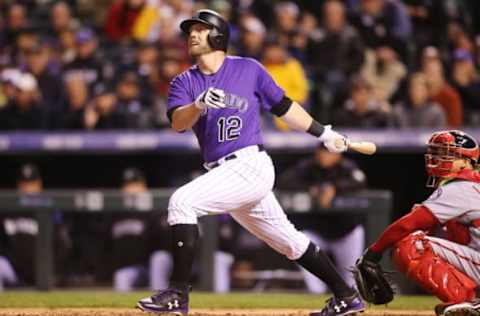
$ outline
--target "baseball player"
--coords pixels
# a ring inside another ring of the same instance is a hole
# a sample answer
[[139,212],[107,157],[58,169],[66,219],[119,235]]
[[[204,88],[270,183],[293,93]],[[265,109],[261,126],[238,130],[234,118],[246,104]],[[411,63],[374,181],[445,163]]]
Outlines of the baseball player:
[[[480,281],[480,172],[475,170],[479,157],[479,147],[475,139],[462,131],[451,130],[433,133],[428,142],[425,158],[426,169],[430,179],[426,185],[437,188],[428,199],[419,204],[414,205],[409,213],[389,226],[375,243],[369,247],[360,260],[375,263],[380,261],[383,251],[393,248],[393,259],[399,270],[444,302],[435,307],[436,316],[465,316],[480,315],[480,301],[475,300],[475,290]],[[443,227],[442,236],[434,237],[432,233],[436,226]]]
[[210,10],[200,10],[191,18],[183,21],[180,26],[183,32],[188,35],[188,49],[191,56],[196,59],[197,64],[173,79],[171,83],[168,99],[168,113],[173,129],[179,132],[192,128],[197,137],[208,172],[176,190],[170,199],[168,209],[168,221],[172,231],[173,270],[169,288],[161,290],[152,296],[140,300],[136,306],[144,311],[182,315],[188,313],[189,278],[198,234],[197,221],[200,216],[228,212],[237,222],[277,251],[300,265],[324,281],[334,294],[322,311],[312,312],[312,316],[336,316],[354,314],[364,310],[364,304],[356,291],[349,287],[336,270],[325,253],[290,223],[272,191],[275,175],[272,160],[265,151],[260,130],[260,111],[269,111],[284,120],[290,128],[307,132],[320,139],[331,152],[344,152],[349,144],[346,137],[332,130],[330,125],[324,126],[317,122],[298,104],[290,99],[276,84],[260,63],[252,59],[226,55],[229,37],[229,25],[219,14]]

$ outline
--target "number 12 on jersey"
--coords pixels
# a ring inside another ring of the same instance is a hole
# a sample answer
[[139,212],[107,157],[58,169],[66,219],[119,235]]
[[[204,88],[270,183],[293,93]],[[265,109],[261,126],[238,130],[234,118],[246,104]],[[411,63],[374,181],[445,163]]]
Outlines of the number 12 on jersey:
[[218,141],[221,142],[229,141],[237,139],[240,135],[240,131],[242,127],[242,121],[240,117],[236,116],[231,116],[227,117],[220,117],[217,122],[218,128]]

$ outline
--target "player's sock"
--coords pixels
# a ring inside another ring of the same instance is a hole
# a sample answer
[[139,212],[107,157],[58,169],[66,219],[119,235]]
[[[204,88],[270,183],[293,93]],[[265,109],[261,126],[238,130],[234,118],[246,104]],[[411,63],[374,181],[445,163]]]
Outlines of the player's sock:
[[333,293],[338,298],[342,298],[351,296],[355,294],[354,290],[348,286],[348,285],[339,274],[329,258],[324,251],[314,244],[311,241],[307,249],[307,250],[296,262],[326,283]]
[[171,226],[172,234],[172,243],[173,269],[170,286],[182,290],[188,289],[193,259],[195,251],[195,245],[198,238],[198,226],[194,224],[179,224]]

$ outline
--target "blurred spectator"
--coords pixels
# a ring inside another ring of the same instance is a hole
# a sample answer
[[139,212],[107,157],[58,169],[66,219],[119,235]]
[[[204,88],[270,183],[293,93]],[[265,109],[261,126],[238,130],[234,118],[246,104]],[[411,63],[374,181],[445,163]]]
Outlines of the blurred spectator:
[[[145,279],[147,273],[146,269],[148,253],[147,252],[147,226],[146,217],[136,212],[130,212],[119,214],[111,214],[112,222],[110,230],[112,242],[112,261],[114,265],[113,286],[115,291],[130,291],[140,282],[142,278]],[[122,192],[129,195],[138,197],[147,191],[147,184],[143,172],[136,168],[128,168],[124,170],[121,188]]]
[[173,15],[173,10],[168,6],[163,5],[162,1],[147,1],[143,6],[134,23],[132,29],[131,34],[134,39],[141,41],[147,41],[152,42],[158,39],[160,34],[164,29],[164,27],[168,27],[168,23],[173,24],[171,18]]
[[447,61],[450,63],[454,61],[454,57],[453,55],[456,50],[461,50],[469,52],[474,54],[475,48],[475,44],[473,40],[464,28],[456,23],[451,23],[449,30],[449,46],[450,52],[449,57],[452,57]]
[[120,120],[124,120],[124,123],[117,122],[120,125],[114,124],[119,128],[123,123],[125,128],[146,128],[151,126],[151,118],[150,113],[151,107],[149,96],[148,94],[142,95],[141,82],[139,76],[134,72],[126,72],[120,79],[116,86],[117,103],[116,104],[118,119]]
[[277,84],[284,89],[287,95],[300,104],[304,104],[306,102],[308,95],[308,84],[303,67],[297,60],[289,55],[285,47],[283,47],[278,41],[271,41],[265,45],[263,55],[262,62],[267,70],[272,76]]
[[370,128],[387,127],[389,120],[389,116],[386,110],[382,109],[382,105],[374,99],[372,87],[366,80],[360,77],[353,77],[350,90],[350,98],[345,103],[343,107],[337,111],[334,120],[336,126],[366,128]]
[[97,59],[95,54],[98,46],[98,40],[96,35],[92,29],[88,28],[83,28],[76,32],[75,38],[76,44],[76,54],[73,61],[65,65],[63,70],[65,79],[73,75],[82,75],[89,88],[89,91],[93,91],[95,85],[103,81],[106,78],[104,78],[102,62]]
[[72,29],[67,29],[62,31],[58,34],[58,38],[59,50],[58,52],[61,63],[65,65],[71,63],[75,59],[76,53],[76,48],[75,31]]
[[161,1],[151,0],[146,2],[134,23],[132,30],[132,37],[141,41],[147,41],[152,42],[157,40],[162,37],[179,37],[180,31],[179,29],[180,21],[189,17],[189,1]]
[[182,66],[178,60],[171,58],[169,58],[162,61],[159,67],[159,76],[157,86],[154,90],[155,93],[152,108],[153,122],[154,126],[159,127],[169,127],[170,123],[167,116],[167,101],[168,91],[170,84],[171,80],[183,70]]
[[[331,208],[334,204],[335,198],[339,195],[351,194],[366,187],[366,179],[365,175],[352,160],[345,158],[339,153],[331,153],[320,143],[313,156],[302,161],[282,173],[279,178],[278,185],[279,189],[294,191],[307,191],[320,208]],[[303,230],[320,248],[332,253],[339,271],[351,286],[355,285],[352,276],[349,270],[355,263],[356,258],[363,252],[365,231],[362,225],[363,216],[355,214],[343,214],[321,215],[313,212],[302,217],[298,217],[294,224]],[[324,293],[327,289],[325,284],[304,270],[306,285],[310,292],[319,293]]]
[[359,8],[353,12],[351,21],[357,29],[368,47],[374,49],[385,46],[393,48],[396,52],[400,54],[402,60],[405,60],[407,56],[407,43],[411,34],[411,23],[404,6],[400,1],[394,0],[360,0]]
[[340,1],[326,1],[323,7],[323,23],[322,28],[314,30],[310,35],[306,50],[306,58],[309,68],[307,68],[315,80],[315,84],[312,96],[313,107],[310,112],[314,117],[323,122],[330,119],[330,115],[337,109],[329,109],[344,100],[346,92],[345,86],[348,86],[349,78],[358,71],[364,59],[364,46],[356,30],[347,23],[345,16],[345,7]]
[[8,8],[5,26],[4,30],[2,30],[4,39],[4,45],[10,45],[17,42],[17,37],[21,31],[29,26],[28,24],[27,9],[23,4],[13,2]]
[[423,60],[423,71],[426,76],[429,89],[429,94],[432,100],[440,105],[441,105],[447,116],[447,122],[449,127],[459,127],[463,125],[463,106],[458,92],[451,86],[447,82],[444,75],[443,66],[440,60],[436,58],[429,58]]
[[44,129],[46,124],[45,117],[45,111],[43,106],[40,101],[37,82],[34,76],[29,73],[22,73],[13,80],[13,84],[15,88],[15,92],[13,98],[0,112],[0,129],[7,130],[35,130]]
[[318,22],[315,16],[311,12],[304,11],[300,19],[297,30],[293,34],[288,49],[291,55],[299,60],[303,64],[307,64],[307,50],[311,34],[318,28]]
[[119,78],[128,72],[132,72],[136,74],[140,81],[140,87],[142,98],[148,99],[153,87],[158,81],[158,71],[157,73],[159,58],[159,52],[158,48],[154,43],[142,42],[135,46],[134,58],[134,62],[127,63],[118,67],[116,77]]
[[[304,105],[307,100],[308,94],[308,84],[303,67],[298,60],[289,56],[287,50],[276,41],[272,41],[267,43],[264,49],[262,61],[265,67],[277,84],[285,90],[285,94],[300,104]],[[286,123],[275,117],[275,125],[282,130],[288,130]]]
[[407,74],[407,69],[404,64],[400,61],[396,52],[388,46],[378,47],[376,50],[368,50],[366,54],[365,64],[362,66],[361,75],[372,84],[375,93],[375,97],[379,100],[385,101],[389,100],[399,87],[402,80]]
[[110,7],[106,21],[105,28],[105,32],[107,36],[110,40],[116,41],[128,39],[131,37],[133,27],[136,20],[146,2],[145,0],[116,0]]
[[41,94],[43,103],[44,104],[49,115],[55,111],[58,112],[58,108],[62,99],[62,89],[58,89],[62,84],[60,69],[60,65],[53,60],[52,55],[52,49],[46,41],[39,41],[27,54],[27,70],[33,74],[38,82],[40,94]]
[[325,2],[323,9],[323,23],[322,28],[311,31],[306,52],[306,58],[310,70],[314,76],[317,85],[322,85],[333,94],[339,91],[348,81],[350,76],[358,71],[364,60],[364,47],[356,31],[347,22],[345,16],[345,8],[341,1],[330,0]]
[[3,103],[1,107],[3,108],[9,101],[12,101],[15,95],[16,89],[14,82],[21,74],[20,70],[16,68],[4,68],[0,75],[1,87],[2,88],[1,92],[4,97],[2,101]]
[[237,46],[238,51],[238,55],[246,57],[251,57],[256,59],[260,59],[265,41],[266,37],[266,30],[264,25],[259,19],[252,15],[248,14],[242,16],[240,20],[240,41]]
[[417,51],[421,52],[425,46],[433,46],[440,47],[444,46],[447,32],[446,29],[447,24],[444,22],[447,20],[446,9],[446,1],[416,0],[403,0],[406,7],[407,14],[409,15],[413,28],[413,32],[416,36],[413,36]]
[[464,108],[464,116],[467,124],[474,126],[480,124],[480,79],[479,77],[473,61],[473,57],[471,53],[462,49],[457,49],[454,53],[454,59],[452,75],[452,79],[453,87],[459,92]]
[[27,28],[19,31],[16,37],[16,42],[13,42],[14,49],[12,51],[13,55],[11,57],[9,62],[13,65],[20,65],[24,63],[26,58],[27,53],[33,49],[37,44],[39,40],[38,34],[32,29]]
[[62,1],[57,1],[52,7],[50,13],[50,24],[52,35],[58,36],[62,32],[69,29],[78,28],[78,21],[76,21],[72,15],[71,7],[66,2]]
[[[445,8],[447,17],[446,19],[447,29],[455,25],[459,26],[464,29],[468,30],[472,30],[472,17],[476,11],[471,11],[475,9],[475,4],[472,5],[472,1],[466,0],[457,0],[453,1],[449,0],[445,0]],[[473,3],[477,3],[474,0]]]
[[65,79],[64,85],[66,92],[66,99],[60,114],[58,114],[56,122],[54,123],[54,127],[58,127],[64,129],[83,129],[85,125],[84,122],[84,117],[85,107],[89,97],[88,87],[82,75],[72,75]]
[[[38,233],[39,227],[36,219],[34,219],[31,213],[12,213],[2,214],[1,222],[7,236],[7,253],[10,258],[18,278],[19,285],[33,285],[35,281],[35,267],[34,263],[36,258],[36,240]],[[55,212],[52,216],[52,221],[54,221],[54,258],[57,281],[61,282],[67,269],[66,261],[71,245],[69,233],[65,225],[63,224],[61,214]],[[32,164],[25,164],[19,168],[16,180],[17,191],[21,194],[28,194],[26,195],[38,194],[43,191],[43,182],[38,168]]]
[[416,73],[410,76],[408,91],[408,96],[404,102],[394,107],[392,112],[393,126],[402,128],[413,127],[433,127],[438,128],[447,126],[447,122],[445,113],[439,105],[431,101],[429,95],[427,81],[424,74],[420,73]]
[[300,15],[300,10],[298,6],[295,2],[291,1],[280,1],[274,5],[275,23],[275,30],[274,32],[280,43],[282,45],[286,47],[290,46],[291,37],[294,35],[296,30],[298,26]]
[[127,124],[125,112],[119,107],[118,98],[114,89],[113,89],[107,85],[98,85],[95,90],[95,94],[92,100],[86,106],[84,114],[84,120],[85,128],[90,129],[118,129],[125,128]]

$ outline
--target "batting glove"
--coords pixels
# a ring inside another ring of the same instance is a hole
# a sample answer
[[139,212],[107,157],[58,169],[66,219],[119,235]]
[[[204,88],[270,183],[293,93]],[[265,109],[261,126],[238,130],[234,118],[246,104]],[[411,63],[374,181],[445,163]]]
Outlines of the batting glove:
[[223,90],[210,87],[199,95],[195,101],[195,106],[201,110],[205,110],[206,108],[221,109],[226,107],[225,100],[225,94]]
[[349,141],[346,136],[340,134],[332,129],[331,125],[325,125],[323,134],[319,138],[324,144],[328,151],[335,153],[340,153],[345,151],[348,149]]

